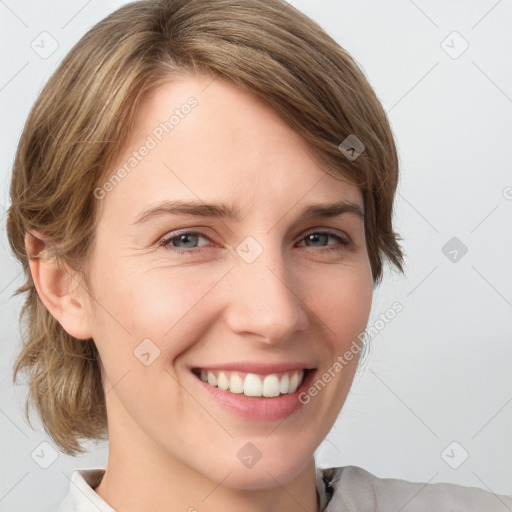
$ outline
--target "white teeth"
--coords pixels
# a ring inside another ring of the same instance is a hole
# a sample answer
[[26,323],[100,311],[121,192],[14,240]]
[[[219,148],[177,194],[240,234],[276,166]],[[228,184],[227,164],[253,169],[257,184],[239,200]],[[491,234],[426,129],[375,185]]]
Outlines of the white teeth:
[[266,397],[272,397],[279,396],[280,392],[280,383],[278,377],[275,375],[267,375],[263,381],[263,392],[262,394]]
[[258,397],[262,396],[263,392],[263,385],[261,379],[257,375],[248,373],[245,378],[243,389],[244,395],[249,396],[253,396]]
[[288,393],[292,393],[295,392],[298,386],[299,382],[299,376],[297,372],[294,372],[290,380]]
[[212,385],[213,386],[217,386],[217,378],[212,372],[208,372],[207,375],[208,384]]
[[264,376],[251,373],[247,373],[244,378],[237,372],[222,371],[216,372],[201,370],[200,375],[201,380],[224,391],[228,391],[232,393],[241,394],[252,397],[277,397],[281,394],[287,394],[294,393],[302,382],[304,375],[304,370],[282,373],[280,379],[277,374],[271,374]]
[[229,390],[230,392],[239,394],[243,393],[244,382],[240,376],[236,374],[232,374],[229,383]]
[[289,378],[288,374],[286,374],[281,378],[280,387],[280,393],[284,394],[288,393],[289,387]]
[[223,390],[227,390],[229,387],[229,381],[225,373],[224,372],[220,372],[217,379],[217,385],[219,389]]

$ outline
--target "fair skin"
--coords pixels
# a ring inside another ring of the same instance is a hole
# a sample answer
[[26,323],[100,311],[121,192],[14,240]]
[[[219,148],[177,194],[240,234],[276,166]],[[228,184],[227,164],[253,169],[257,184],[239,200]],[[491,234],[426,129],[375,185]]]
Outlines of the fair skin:
[[[317,511],[314,451],[329,432],[347,396],[357,365],[356,356],[310,401],[277,418],[268,415],[280,408],[261,404],[286,397],[249,397],[213,387],[199,378],[200,368],[218,370],[236,364],[263,378],[279,363],[282,376],[303,367],[310,379],[318,379],[348,348],[367,325],[372,299],[372,279],[362,218],[352,210],[335,217],[301,217],[301,212],[312,204],[346,203],[364,210],[361,190],[324,172],[312,159],[303,140],[267,106],[229,82],[212,78],[187,74],[157,87],[143,98],[130,135],[108,177],[145,143],[149,134],[191,95],[199,103],[99,204],[99,220],[90,268],[91,295],[51,262],[31,260],[31,269],[39,296],[68,333],[81,339],[92,338],[99,349],[105,383],[109,437],[109,455],[105,474],[96,491],[111,507],[122,512],[149,511],[250,511]],[[240,211],[240,219],[161,214],[136,223],[140,213],[165,200],[234,204]],[[250,406],[246,415],[217,398],[221,393]],[[144,358],[158,356],[147,366],[133,353],[145,338]],[[259,453],[262,457],[249,467],[241,458]],[[27,237],[27,250],[34,253],[40,248]],[[250,263],[243,254],[263,251]],[[180,240],[184,230],[202,233]],[[175,242],[158,243],[172,234]]]

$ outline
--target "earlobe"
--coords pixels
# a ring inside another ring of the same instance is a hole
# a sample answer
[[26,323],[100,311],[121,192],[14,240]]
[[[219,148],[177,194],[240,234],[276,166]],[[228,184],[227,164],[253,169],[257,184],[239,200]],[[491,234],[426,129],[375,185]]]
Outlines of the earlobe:
[[67,333],[79,339],[88,339],[92,337],[87,307],[84,298],[83,289],[80,285],[77,276],[53,254],[52,249],[44,234],[38,231],[32,231],[25,234],[25,247],[29,260],[30,269],[33,281],[39,297],[52,316],[59,322]]

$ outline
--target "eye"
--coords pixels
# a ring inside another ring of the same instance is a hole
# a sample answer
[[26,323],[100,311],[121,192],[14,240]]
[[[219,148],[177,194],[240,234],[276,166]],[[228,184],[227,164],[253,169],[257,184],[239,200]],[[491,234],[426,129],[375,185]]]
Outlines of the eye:
[[[204,246],[198,246],[197,241],[201,238],[211,241],[209,237],[200,232],[192,231],[184,231],[180,233],[172,233],[164,238],[159,242],[159,246],[163,246],[168,250],[181,254],[192,254],[200,251]],[[309,243],[318,244],[320,245],[310,245],[307,247],[318,247],[320,251],[324,252],[337,251],[343,250],[350,245],[350,241],[336,233],[329,231],[315,231],[306,235],[301,239]],[[338,243],[324,248],[323,242],[328,242],[329,239],[335,239]],[[182,243],[183,247],[179,247]]]
[[326,248],[320,247],[322,252],[339,251],[345,249],[351,242],[347,239],[342,237],[336,233],[329,231],[315,231],[306,235],[303,239],[309,242],[315,243],[319,242],[326,241],[330,238],[336,239],[339,243]]
[[[176,234],[172,234],[162,239],[159,243],[160,246],[164,246],[166,249],[174,251],[178,253],[194,253],[202,249],[199,247],[195,247],[195,240],[199,238],[210,240],[207,236],[199,232],[191,231],[186,231]],[[185,243],[185,249],[177,248],[175,244]]]

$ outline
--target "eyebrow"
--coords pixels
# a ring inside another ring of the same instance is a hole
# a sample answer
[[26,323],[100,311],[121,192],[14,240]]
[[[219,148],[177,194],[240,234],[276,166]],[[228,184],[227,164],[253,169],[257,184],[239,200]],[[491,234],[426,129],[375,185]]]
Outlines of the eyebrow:
[[[152,218],[159,217],[163,215],[185,215],[206,218],[212,218],[231,219],[237,221],[241,220],[241,213],[239,208],[233,205],[223,203],[217,204],[209,203],[205,203],[201,201],[176,201],[165,200],[152,207],[141,212],[136,218],[133,224],[140,224],[145,222]],[[330,218],[340,216],[346,214],[352,214],[364,220],[364,210],[358,205],[348,201],[323,204],[311,204],[304,209],[300,215],[301,218],[325,217]]]

